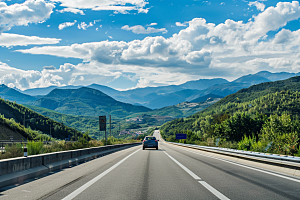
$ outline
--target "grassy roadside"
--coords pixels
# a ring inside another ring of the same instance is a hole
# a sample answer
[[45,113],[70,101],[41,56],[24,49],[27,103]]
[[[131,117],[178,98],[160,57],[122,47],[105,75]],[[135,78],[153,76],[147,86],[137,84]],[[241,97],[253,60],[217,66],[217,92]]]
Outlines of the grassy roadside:
[[[98,141],[96,140],[88,140],[91,138],[87,137],[81,137],[78,141],[74,142],[67,142],[64,140],[59,140],[53,141],[49,144],[44,144],[43,141],[29,141],[26,146],[27,146],[28,156],[54,152],[73,150],[85,148],[104,146],[105,142],[105,140]],[[0,160],[3,159],[13,158],[18,157],[22,157],[23,155],[23,150],[24,144],[20,143],[16,143],[12,145],[5,145],[5,151],[1,152],[0,153]],[[107,145],[111,145],[128,143],[141,142],[141,140],[127,139],[121,140],[123,139],[119,139],[112,137],[108,137],[107,144]]]

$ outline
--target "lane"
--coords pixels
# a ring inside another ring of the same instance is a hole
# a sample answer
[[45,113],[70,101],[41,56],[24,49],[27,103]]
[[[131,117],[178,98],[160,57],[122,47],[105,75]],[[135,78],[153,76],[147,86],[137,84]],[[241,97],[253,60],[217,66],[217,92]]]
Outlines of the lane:
[[297,182],[282,178],[258,171],[236,165],[219,160],[204,156],[200,154],[196,154],[197,151],[192,151],[188,149],[167,144],[160,144],[168,153],[194,173],[207,183],[230,199],[270,199],[274,200],[279,199],[299,199],[300,195],[300,184]]

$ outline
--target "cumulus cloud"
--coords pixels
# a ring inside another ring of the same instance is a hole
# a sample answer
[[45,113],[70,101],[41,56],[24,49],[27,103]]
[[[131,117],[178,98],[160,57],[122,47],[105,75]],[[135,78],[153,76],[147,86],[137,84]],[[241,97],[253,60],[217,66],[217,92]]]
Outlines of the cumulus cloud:
[[82,15],[86,15],[85,14],[82,10],[74,8],[64,8],[64,9],[57,11],[61,13],[70,12],[75,14],[79,14],[78,13]]
[[176,24],[175,22],[176,26],[187,26],[186,23],[184,23],[176,22]]
[[78,85],[89,85],[93,83],[96,83],[104,85],[122,76],[127,78],[137,83],[137,87],[158,86],[162,85],[183,83],[189,80],[199,78],[196,76],[177,72],[171,73],[161,68],[153,68],[128,65],[129,66],[107,65],[93,61],[93,62],[75,65],[67,63],[61,66],[57,69],[52,66],[45,66],[42,71],[30,70],[21,70],[13,68],[4,63],[0,63],[0,84],[4,84],[10,87],[16,87],[23,90],[25,89],[32,88],[53,86]]
[[110,0],[96,1],[76,0],[72,1],[68,0],[52,0],[53,2],[57,2],[61,3],[60,6],[68,8],[82,9],[103,10],[109,10],[116,11],[116,13],[127,14],[129,10],[130,11],[135,10],[139,12],[137,13],[147,13],[149,9],[144,7],[149,3],[144,0]]
[[162,32],[163,34],[167,33],[167,32],[166,28],[156,29],[151,27],[147,27],[147,28],[146,30],[143,26],[139,25],[134,26],[130,27],[127,25],[126,25],[121,28],[121,29],[129,31],[131,31],[136,34],[148,34]]
[[36,23],[43,22],[50,17],[51,14],[54,7],[55,7],[53,3],[50,3],[43,0],[28,0],[21,4],[13,4],[8,6],[5,2],[0,2],[0,33],[4,31],[10,30],[11,27],[16,26],[26,26],[31,23]]
[[152,23],[150,24],[146,25],[148,26],[154,26],[158,24],[156,23]]
[[[75,44],[68,46],[51,46],[37,47],[17,51],[25,53],[51,55],[63,57],[67,57],[80,58],[86,62],[97,63],[100,65],[105,65],[109,71],[122,71],[126,70],[135,73],[143,66],[143,72],[149,71],[148,76],[155,77],[155,73],[163,74],[169,72],[173,74],[185,74],[185,77],[198,76],[209,76],[211,75],[225,77],[235,76],[260,71],[264,69],[272,71],[281,70],[289,71],[294,70],[300,70],[299,55],[300,30],[292,31],[283,28],[290,21],[300,19],[300,13],[299,2],[294,1],[292,2],[277,3],[276,7],[270,7],[252,18],[247,22],[228,20],[219,24],[207,23],[205,19],[200,18],[196,18],[188,22],[186,28],[168,38],[161,36],[151,37],[147,37],[141,40],[135,40],[127,42],[121,41],[105,41],[79,44]],[[139,85],[154,84],[144,79],[140,78]],[[282,28],[275,36],[271,36],[267,39],[268,33],[279,29]],[[134,31],[132,27],[126,26],[122,29]],[[143,26],[140,31],[147,31]],[[142,73],[139,77],[145,77]]]
[[35,36],[28,36],[15,34],[5,33],[0,33],[0,46],[10,47],[13,46],[21,46],[34,45],[51,44],[55,44],[59,43],[61,39],[51,38],[43,38]]
[[265,7],[266,6],[262,3],[257,1],[253,2],[249,2],[248,6],[249,5],[250,6],[254,6],[258,9],[256,10],[263,11],[264,11]]
[[75,19],[74,22],[65,22],[61,24],[60,23],[58,27],[59,29],[60,30],[61,30],[67,27],[69,27],[74,26],[77,21]]
[[80,22],[82,23],[78,24],[77,28],[78,26],[78,29],[87,30],[87,28],[92,27],[94,25],[91,21],[89,24],[84,23],[86,22]]

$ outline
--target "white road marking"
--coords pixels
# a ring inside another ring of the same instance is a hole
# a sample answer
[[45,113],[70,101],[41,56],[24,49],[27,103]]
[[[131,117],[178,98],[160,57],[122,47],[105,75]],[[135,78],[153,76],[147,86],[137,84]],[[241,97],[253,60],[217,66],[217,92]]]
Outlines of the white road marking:
[[62,199],[65,200],[70,200],[74,198],[80,194],[82,192],[99,180],[114,169],[122,163],[131,156],[137,152],[141,150],[140,149],[136,151],[127,156],[117,163],[99,175],[82,186],[64,198]]
[[204,181],[199,177],[183,165],[167,153],[164,151],[165,154],[170,158],[184,170],[189,174],[195,179],[201,180],[199,181],[198,182],[213,194],[221,200],[231,200],[225,196],[217,190]]
[[195,179],[200,179],[201,181],[201,178],[199,177],[183,165],[180,163],[175,159],[167,153],[164,151],[165,154],[169,157],[177,164],[184,170],[189,174]]
[[282,175],[267,171],[255,168],[240,164],[230,161],[228,161],[228,160],[216,157],[203,154],[204,153],[199,153],[191,151],[184,149],[182,149],[182,150],[196,154],[211,158],[225,162],[238,166],[253,170],[264,173],[275,176],[286,179],[296,182],[299,182],[300,184],[300,180],[298,179],[293,178],[286,176]]
[[198,181],[199,183],[212,193],[217,197],[222,200],[231,200],[225,196],[214,188],[204,181]]

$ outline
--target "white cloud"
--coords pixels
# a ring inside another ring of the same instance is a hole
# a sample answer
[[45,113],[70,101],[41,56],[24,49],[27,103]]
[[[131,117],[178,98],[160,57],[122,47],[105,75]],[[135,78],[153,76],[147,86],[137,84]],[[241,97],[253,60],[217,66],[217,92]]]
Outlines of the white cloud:
[[35,36],[29,36],[14,34],[4,33],[0,33],[0,46],[10,47],[13,46],[21,46],[34,45],[51,44],[55,44],[59,43],[61,39],[51,38],[43,38]]
[[156,26],[158,24],[156,23],[152,23],[147,25],[145,26]]
[[[16,87],[22,90],[30,88],[46,87],[54,85],[56,86],[75,85],[88,85],[95,83],[105,85],[110,82],[121,76],[123,76],[138,82],[137,87],[157,86],[162,85],[183,83],[189,80],[199,78],[196,76],[183,74],[178,72],[170,73],[162,69],[134,66],[127,65],[129,66],[108,65],[96,62],[74,65],[67,63],[61,66],[57,69],[53,66],[45,66],[42,71],[28,70],[21,70],[13,68],[4,63],[0,63],[0,84],[8,85],[11,87]],[[133,78],[127,74],[135,74]]]
[[16,26],[26,26],[31,23],[36,23],[43,22],[50,17],[51,14],[54,7],[55,7],[53,3],[49,3],[44,1],[45,0],[28,0],[21,4],[13,4],[8,6],[5,2],[0,2],[0,33],[4,31],[10,30],[11,27]]
[[268,31],[274,31],[286,25],[288,21],[299,19],[300,15],[300,11],[299,2],[297,1],[293,1],[292,3],[286,2],[279,2],[276,7],[270,7],[265,10],[265,11],[254,17],[254,22],[250,23],[248,28],[250,29],[247,33],[246,38],[259,37],[261,37],[261,35],[265,35]]
[[95,24],[101,21],[101,19],[97,20],[94,20],[93,24]]
[[74,22],[65,22],[61,24],[60,23],[58,27],[59,29],[60,30],[61,30],[67,27],[69,27],[74,26],[77,21],[75,19]]
[[121,28],[121,29],[129,31],[131,31],[136,34],[148,34],[162,32],[163,34],[167,33],[167,32],[166,28],[157,29],[150,27],[149,26],[146,30],[143,26],[139,25],[134,26],[130,27],[127,25],[126,25]]
[[61,3],[60,6],[69,8],[82,9],[103,10],[109,10],[116,11],[116,13],[128,14],[128,11],[136,10],[140,13],[147,13],[149,8],[145,8],[145,6],[149,3],[144,0],[104,0],[98,1],[92,0],[94,1],[78,0],[71,0],[73,1],[67,0],[52,0],[53,2],[57,2]]
[[263,11],[264,11],[265,7],[266,6],[262,3],[257,1],[253,2],[249,2],[248,6],[249,5],[250,6],[254,6],[258,9],[256,10]]
[[176,26],[188,26],[186,24],[188,23],[184,23],[176,22],[176,24],[175,22]]
[[87,28],[92,27],[94,25],[91,21],[89,24],[84,23],[86,22],[80,22],[82,23],[78,24],[77,28],[78,26],[78,30],[79,29],[87,30]]
[[74,8],[64,8],[64,9],[57,11],[61,13],[68,12],[70,12],[75,14],[79,14],[78,13],[82,15],[86,15],[85,14],[82,10]]
[[[141,40],[135,40],[127,42],[121,41],[105,41],[79,44],[75,44],[68,46],[51,46],[37,47],[17,51],[25,53],[51,55],[63,57],[68,57],[79,58],[86,62],[96,63],[99,65],[105,65],[110,72],[131,72],[137,74],[140,78],[139,86],[151,85],[155,83],[147,80],[146,75],[140,74],[137,69],[141,69],[151,78],[164,75],[167,73],[181,75],[185,77],[199,76],[208,77],[212,75],[223,77],[236,77],[243,74],[266,70],[272,71],[281,70],[287,71],[296,70],[300,71],[300,65],[299,61],[300,55],[300,30],[292,31],[283,28],[274,36],[267,37],[270,31],[275,31],[285,26],[290,21],[300,19],[300,13],[299,2],[295,1],[291,3],[278,3],[276,7],[270,7],[247,22],[228,20],[217,25],[212,23],[207,23],[205,19],[196,18],[188,22],[188,26],[177,33],[168,38],[160,36],[152,37],[146,37]],[[148,31],[143,26],[135,28],[126,26],[122,29],[139,32]],[[181,81],[170,75],[169,78],[174,80]]]

